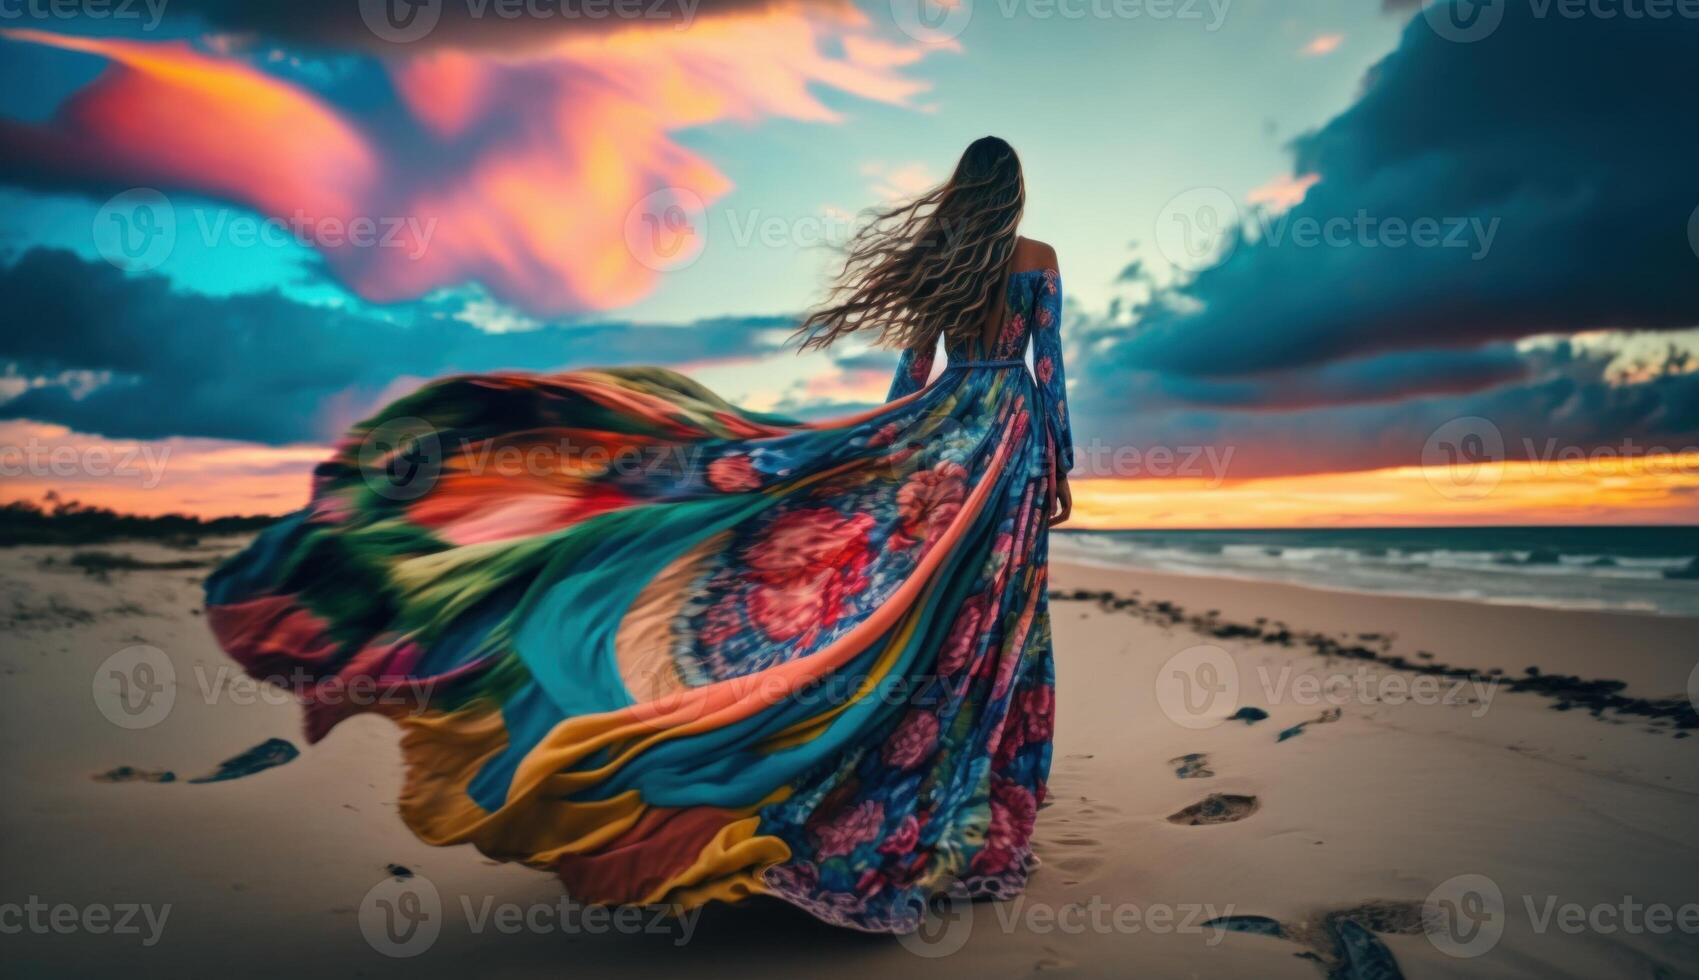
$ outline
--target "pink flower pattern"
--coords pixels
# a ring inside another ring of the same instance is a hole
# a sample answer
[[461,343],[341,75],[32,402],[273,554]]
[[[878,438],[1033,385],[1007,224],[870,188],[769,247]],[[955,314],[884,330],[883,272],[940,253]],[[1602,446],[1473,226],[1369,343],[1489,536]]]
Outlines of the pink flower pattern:
[[1024,739],[1030,743],[1041,743],[1050,741],[1053,736],[1055,705],[1054,688],[1048,685],[1038,685],[1027,689],[1022,697],[1019,715],[1025,722]]
[[912,851],[918,842],[920,827],[920,821],[914,814],[904,816],[897,826],[877,848],[879,853],[891,855],[905,855]]
[[883,750],[885,761],[901,770],[912,769],[929,756],[936,743],[939,730],[939,722],[935,715],[922,710],[912,710],[902,721],[886,742]]
[[1018,349],[1018,345],[1024,340],[1026,331],[1026,319],[1024,315],[1015,313],[1007,317],[998,339],[996,349],[993,353],[999,355]]
[[966,470],[955,462],[944,461],[931,468],[914,473],[898,492],[897,503],[904,533],[930,546],[941,536],[960,511],[966,495]]
[[940,676],[947,677],[953,676],[963,668],[982,634],[989,603],[988,598],[982,594],[968,599],[960,609],[952,626],[948,640],[941,653],[937,669]]
[[867,586],[864,572],[870,560],[868,534],[875,520],[868,514],[843,515],[829,506],[788,511],[780,516],[745,554],[745,562],[758,583],[748,598],[749,617],[769,639],[811,645],[820,633],[836,624],[850,597]]
[[736,454],[714,459],[707,467],[707,478],[710,485],[723,492],[741,492],[757,489],[761,483],[760,476],[755,470],[748,455]]
[[[854,751],[822,778],[826,796],[799,796],[794,806],[806,819],[801,833],[784,835],[793,857],[767,875],[768,889],[828,920],[862,928],[905,931],[932,881],[961,879],[972,890],[1012,894],[1023,886],[1033,861],[1030,844],[1049,761],[1055,706],[1043,564],[1046,538],[1036,509],[1050,466],[1032,469],[1033,481],[994,495],[995,514],[974,519],[973,567],[958,571],[972,580],[928,621],[893,630],[921,646],[893,652],[907,660],[925,693],[899,706],[880,743]],[[884,472],[901,474],[893,492],[887,476],[869,512],[880,515],[863,548],[855,528],[843,553],[808,545],[809,536],[775,522],[771,535],[808,560],[794,560],[759,588],[786,595],[784,607],[833,617],[831,599],[835,578],[864,579],[877,591],[881,569],[897,554],[909,564],[925,560],[959,521],[984,472],[985,451],[930,459],[916,470],[912,461],[936,450],[910,429],[881,422],[868,431],[866,446],[884,450]],[[968,370],[949,373],[920,400],[927,416],[969,417],[953,399],[957,391],[999,400],[995,423],[1005,435],[983,441],[1072,451],[1067,432],[1062,354],[1056,335],[1060,298],[1058,279],[1049,273],[1024,277],[1011,292],[1011,307],[993,352],[950,350],[951,361],[1020,358],[1029,340],[1033,345],[1032,378],[1042,389],[1035,400],[1031,384],[984,384],[972,380],[1010,377]],[[920,392],[931,373],[931,352],[906,352],[891,391],[893,399]],[[833,502],[858,474],[813,492]],[[969,765],[989,765],[990,784],[960,777]],[[783,617],[773,635],[801,630],[807,617]],[[794,589],[781,584],[799,576],[807,585]],[[808,517],[826,528],[830,518]]]
[[823,859],[849,854],[859,845],[875,838],[882,824],[884,815],[883,805],[879,801],[867,800],[841,813],[834,819],[818,827],[816,833],[819,841],[818,856]]

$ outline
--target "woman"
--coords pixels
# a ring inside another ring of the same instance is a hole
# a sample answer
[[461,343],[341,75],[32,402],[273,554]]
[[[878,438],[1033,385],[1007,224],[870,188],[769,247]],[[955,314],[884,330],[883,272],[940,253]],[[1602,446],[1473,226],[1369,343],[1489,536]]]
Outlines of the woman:
[[[1007,143],[987,136],[969,146],[948,183],[882,216],[853,242],[836,300],[804,320],[804,346],[821,347],[863,330],[903,350],[888,405],[847,419],[807,424],[735,408],[682,376],[656,367],[456,377],[434,382],[357,427],[315,474],[312,504],[269,530],[207,582],[211,624],[224,648],[256,677],[299,679],[310,741],[354,711],[385,712],[401,725],[407,772],[399,812],[429,844],[473,843],[486,855],[556,872],[578,902],[693,906],[765,893],[831,922],[869,931],[911,932],[937,893],[1013,896],[1036,864],[1029,845],[1048,770],[1054,699],[1046,583],[1047,525],[1068,518],[1071,452],[1059,334],[1061,288],[1052,250],[1016,234],[1025,199],[1019,161]],[[950,358],[939,379],[927,384],[940,337]],[[1036,380],[1021,359],[1032,337]]]

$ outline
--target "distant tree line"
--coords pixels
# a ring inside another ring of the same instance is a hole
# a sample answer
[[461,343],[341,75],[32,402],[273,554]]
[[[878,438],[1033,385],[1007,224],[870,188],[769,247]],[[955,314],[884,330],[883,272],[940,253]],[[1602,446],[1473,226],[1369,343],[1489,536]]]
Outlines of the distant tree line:
[[277,515],[230,516],[208,519],[182,514],[147,516],[121,513],[108,509],[65,500],[51,490],[39,501],[17,501],[0,506],[0,546],[55,544],[73,545],[116,540],[142,540],[178,545],[194,545],[200,538],[256,533],[279,519]]

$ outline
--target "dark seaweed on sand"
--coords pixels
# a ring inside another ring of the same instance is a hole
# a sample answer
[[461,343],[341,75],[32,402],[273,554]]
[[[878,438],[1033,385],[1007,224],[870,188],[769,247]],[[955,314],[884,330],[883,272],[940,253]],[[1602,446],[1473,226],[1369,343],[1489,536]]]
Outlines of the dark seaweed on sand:
[[1686,697],[1642,698],[1621,694],[1627,685],[1621,681],[1544,673],[1531,666],[1522,677],[1506,677],[1498,670],[1484,671],[1433,662],[1427,650],[1417,654],[1419,661],[1388,653],[1384,640],[1378,650],[1319,632],[1292,629],[1284,624],[1260,620],[1253,624],[1227,622],[1214,613],[1188,616],[1182,608],[1166,600],[1149,601],[1105,591],[1079,590],[1052,590],[1049,597],[1055,601],[1096,602],[1103,611],[1125,613],[1162,626],[1186,626],[1202,635],[1226,639],[1247,639],[1284,647],[1306,647],[1316,656],[1371,661],[1405,672],[1502,685],[1506,691],[1534,693],[1555,700],[1554,710],[1581,709],[1600,719],[1606,712],[1665,720],[1676,730],[1674,737],[1686,737],[1686,730],[1699,728],[1699,711]]
[[188,780],[197,784],[224,781],[243,777],[285,764],[299,755],[299,750],[289,741],[278,738],[272,738],[236,756],[226,760],[213,773]]

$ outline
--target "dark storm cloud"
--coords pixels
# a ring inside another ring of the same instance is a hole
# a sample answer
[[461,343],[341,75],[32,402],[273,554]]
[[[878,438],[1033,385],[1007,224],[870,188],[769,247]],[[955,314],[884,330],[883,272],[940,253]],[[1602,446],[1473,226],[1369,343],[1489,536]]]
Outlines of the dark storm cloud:
[[1312,368],[1269,373],[1253,377],[1204,377],[1153,371],[1133,371],[1123,382],[1148,403],[1249,410],[1296,410],[1323,406],[1383,402],[1437,394],[1467,393],[1524,377],[1530,367],[1511,344],[1497,344],[1474,350],[1442,350],[1399,352],[1331,363]]
[[1664,372],[1630,384],[1610,377],[1608,354],[1580,352],[1565,340],[1549,348],[1536,348],[1522,354],[1522,379],[1476,391],[1364,404],[1321,405],[1294,411],[1229,411],[1178,405],[1148,390],[1120,395],[1078,388],[1072,398],[1081,471],[1091,476],[1140,476],[1116,469],[1116,454],[1128,450],[1207,448],[1218,459],[1229,459],[1227,479],[1342,472],[1433,463],[1423,452],[1458,419],[1485,419],[1460,423],[1467,431],[1492,432],[1503,444],[1502,459],[1551,461],[1573,452],[1642,456],[1655,449],[1685,451],[1699,447],[1699,374]]
[[301,303],[275,292],[216,297],[173,291],[161,276],[127,276],[105,263],[86,261],[67,251],[36,248],[0,270],[0,308],[6,308],[9,326],[0,335],[0,361],[14,377],[49,379],[0,404],[0,417],[36,419],[110,437],[206,436],[274,443],[323,439],[370,408],[392,384],[452,373],[508,369],[551,370],[574,366],[690,362],[772,351],[793,324],[785,318],[722,318],[676,327],[621,323],[551,324],[525,332],[489,334],[440,310],[417,307],[407,323]]
[[894,372],[900,359],[897,352],[878,348],[874,348],[835,355],[832,363],[842,371],[871,371],[889,374]]
[[[1131,327],[1073,316],[1072,406],[1085,473],[1127,477],[1110,463],[1117,450],[1186,447],[1232,450],[1230,478],[1334,472],[1419,465],[1434,433],[1458,418],[1479,417],[1503,438],[1505,458],[1524,459],[1549,451],[1684,449],[1699,444],[1699,377],[1673,356],[1662,371],[1614,377],[1609,353],[1557,340],[1518,345],[1519,338],[1590,331],[1665,330],[1699,325],[1699,155],[1699,129],[1691,121],[1691,67],[1699,57],[1699,24],[1690,19],[1579,18],[1505,2],[1503,21],[1492,35],[1468,44],[1442,40],[1424,16],[1413,16],[1398,49],[1372,70],[1355,105],[1295,144],[1295,173],[1320,177],[1301,203],[1279,217],[1256,215],[1226,262],[1151,298]],[[1425,218],[1441,239],[1416,246],[1411,232]],[[1304,237],[1331,222],[1340,236]]]
[[[1398,49],[1374,68],[1356,105],[1296,143],[1296,172],[1321,178],[1287,214],[1262,220],[1225,262],[1144,308],[1139,328],[1099,347],[1095,375],[1114,378],[1131,369],[1199,376],[1230,376],[1297,368],[1382,352],[1468,346],[1543,333],[1606,329],[1667,329],[1699,325],[1699,261],[1689,227],[1699,201],[1699,130],[1692,117],[1692,68],[1699,59],[1699,20],[1561,15],[1557,4],[1538,17],[1530,4],[1505,3],[1503,21],[1492,35],[1469,44],[1443,40],[1422,16],[1413,18]],[[1441,242],[1423,247],[1412,241],[1418,221],[1437,229]],[[1340,234],[1319,243],[1302,230],[1333,227]]]

